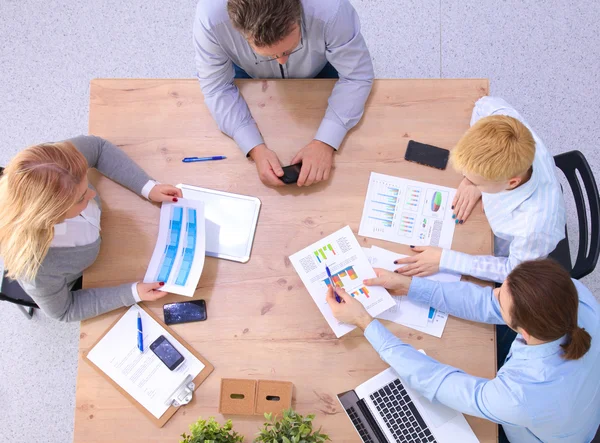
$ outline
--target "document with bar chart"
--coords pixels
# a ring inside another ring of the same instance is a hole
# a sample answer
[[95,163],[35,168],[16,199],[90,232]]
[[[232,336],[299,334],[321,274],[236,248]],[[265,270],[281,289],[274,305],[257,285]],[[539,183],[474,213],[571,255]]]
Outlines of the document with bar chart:
[[372,172],[370,178],[361,221],[359,229],[359,235],[409,245],[423,246],[428,245],[450,249],[456,223],[452,217],[452,202],[456,193],[456,189],[390,176]]
[[291,262],[306,288],[337,337],[341,337],[356,327],[338,322],[333,316],[326,299],[327,288],[330,283],[325,267],[329,267],[334,285],[345,290],[348,294],[360,301],[370,314],[374,317],[397,304],[383,287],[365,287],[362,283],[364,279],[376,277],[375,273],[366,256],[350,227],[346,227],[332,234],[289,257]]
[[177,203],[163,203],[161,207],[159,233],[154,251],[143,282],[165,282],[163,291],[192,297],[194,293],[201,275],[205,259],[205,228],[204,203],[200,201],[179,198]]

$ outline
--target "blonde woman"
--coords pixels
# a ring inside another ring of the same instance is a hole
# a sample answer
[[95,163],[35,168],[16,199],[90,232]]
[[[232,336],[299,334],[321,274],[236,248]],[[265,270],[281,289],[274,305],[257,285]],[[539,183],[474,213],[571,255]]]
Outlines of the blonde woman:
[[78,321],[144,300],[155,300],[167,294],[159,289],[164,283],[131,283],[109,288],[81,289],[74,287],[85,269],[95,261],[100,249],[100,199],[86,177],[88,168],[95,168],[104,175],[134,192],[154,202],[176,201],[177,197],[182,197],[181,191],[174,186],[156,183],[121,150],[106,140],[92,136],[80,136],[63,142],[42,144],[30,147],[19,153],[5,169],[0,181],[0,255],[3,259],[8,277],[15,279],[47,315],[61,321]]

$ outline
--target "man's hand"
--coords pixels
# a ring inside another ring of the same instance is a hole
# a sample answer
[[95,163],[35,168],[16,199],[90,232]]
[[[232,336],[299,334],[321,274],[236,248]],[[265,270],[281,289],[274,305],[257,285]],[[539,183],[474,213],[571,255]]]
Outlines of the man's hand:
[[453,213],[453,217],[456,221],[457,224],[463,224],[471,213],[474,207],[481,197],[481,191],[470,181],[465,176],[459,185],[452,204]]
[[177,202],[177,198],[183,198],[182,191],[174,186],[166,184],[156,184],[150,191],[148,195],[149,199],[154,202]]
[[407,265],[399,268],[394,272],[407,276],[425,277],[439,272],[439,265],[441,258],[442,248],[429,246],[421,247],[417,247],[411,246],[412,250],[419,253],[415,255],[397,260],[393,263],[398,264],[404,264]]
[[331,286],[329,285],[326,300],[330,307],[335,318],[344,323],[357,326],[364,331],[373,319],[360,302],[348,294],[345,290],[339,288],[335,289],[337,294],[342,300],[341,304],[337,302]]
[[142,301],[154,301],[163,297],[167,295],[167,292],[159,290],[164,286],[164,282],[160,282],[148,283],[138,282],[136,288],[139,296]]
[[376,278],[366,279],[362,282],[367,286],[381,286],[390,291],[394,295],[407,295],[413,278],[379,268],[373,268],[377,276]]
[[267,148],[264,143],[253,148],[249,153],[250,157],[252,158],[256,165],[259,176],[264,185],[276,187],[286,185],[278,178],[284,175],[281,165],[277,156],[273,151]]
[[301,171],[297,183],[298,186],[309,186],[315,183],[328,180],[332,166],[333,160],[333,155],[335,151],[332,147],[318,140],[312,140],[308,145],[301,149],[291,162],[292,165],[302,162]]

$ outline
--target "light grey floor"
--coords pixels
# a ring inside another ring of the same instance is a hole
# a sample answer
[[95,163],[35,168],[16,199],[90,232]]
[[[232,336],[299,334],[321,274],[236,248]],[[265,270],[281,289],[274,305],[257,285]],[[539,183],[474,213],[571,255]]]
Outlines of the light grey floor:
[[[360,16],[373,59],[377,78],[489,77],[494,95],[500,95],[520,109],[554,154],[574,149],[582,150],[596,172],[600,169],[600,129],[597,106],[600,100],[600,38],[596,27],[600,17],[600,3],[595,1],[572,2],[524,0],[405,0],[352,0]],[[4,164],[20,149],[40,141],[58,140],[88,131],[89,80],[98,77],[194,77],[191,25],[196,1],[118,0],[75,2],[68,0],[1,0],[0,13],[0,164]],[[14,307],[3,303],[0,307],[0,442],[71,442],[72,433],[79,325],[55,323],[38,312],[30,322]],[[597,271],[584,281],[596,294],[600,294],[600,279]],[[574,224],[574,207],[569,204],[570,226]]]

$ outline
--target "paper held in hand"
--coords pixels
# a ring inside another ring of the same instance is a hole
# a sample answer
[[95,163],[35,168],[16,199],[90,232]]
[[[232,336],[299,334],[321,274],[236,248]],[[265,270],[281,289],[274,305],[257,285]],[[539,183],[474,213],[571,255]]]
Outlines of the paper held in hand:
[[341,337],[356,327],[339,322],[333,317],[330,307],[325,300],[329,282],[325,267],[327,265],[331,271],[333,283],[361,302],[370,314],[374,317],[394,306],[395,302],[387,291],[382,287],[368,287],[363,286],[363,280],[376,277],[375,273],[366,256],[348,225],[342,229],[313,244],[289,257],[291,262],[306,288],[337,337]]
[[159,232],[155,248],[143,281],[147,283],[152,282],[166,282],[161,290],[172,293],[192,297],[198,284],[202,271],[205,259],[205,229],[204,202],[180,198],[177,203],[163,203],[161,208]]

